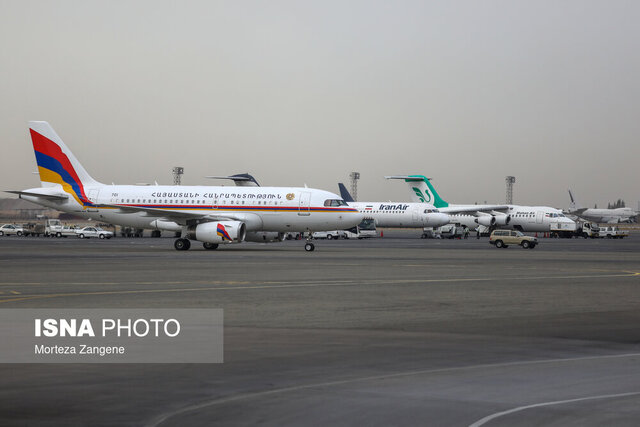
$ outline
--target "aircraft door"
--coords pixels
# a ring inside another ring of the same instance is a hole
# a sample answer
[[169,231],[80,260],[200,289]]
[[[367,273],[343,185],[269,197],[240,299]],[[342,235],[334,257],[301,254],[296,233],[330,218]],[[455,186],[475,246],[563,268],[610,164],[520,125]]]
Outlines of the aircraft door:
[[540,211],[536,212],[536,221],[538,224],[542,224],[543,223],[544,213]]
[[412,211],[412,220],[414,224],[419,224],[420,220],[419,211],[419,207],[417,206],[415,206]]
[[[99,195],[100,189],[91,189],[90,191],[89,189],[87,196],[90,202],[94,203],[92,204],[97,204]],[[87,208],[87,212],[98,212],[98,211],[97,207],[93,206],[89,206],[91,207]]]
[[310,205],[311,193],[309,192],[301,192],[300,194],[298,215],[302,216],[306,216],[310,215]]

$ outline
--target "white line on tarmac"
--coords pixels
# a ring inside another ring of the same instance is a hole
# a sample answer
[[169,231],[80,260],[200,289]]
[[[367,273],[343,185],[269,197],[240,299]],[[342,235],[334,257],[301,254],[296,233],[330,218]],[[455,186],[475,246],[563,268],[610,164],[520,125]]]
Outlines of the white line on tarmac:
[[525,410],[534,408],[550,406],[585,401],[603,399],[607,399],[631,396],[640,395],[640,392],[627,392],[629,393],[614,394],[594,396],[579,398],[557,401],[546,402],[522,406],[508,410],[492,414],[477,421],[470,425],[469,427],[479,427],[497,418]]
[[[263,285],[257,284],[249,286],[238,285],[231,286],[185,288],[141,289],[105,291],[75,292],[48,294],[23,294],[21,298],[7,299],[0,299],[0,303],[12,302],[48,298],[53,298],[77,296],[157,293],[180,292],[223,291],[236,290],[253,290],[287,288],[306,288],[336,286],[361,286],[384,285],[406,285],[428,283],[483,282],[501,280],[532,280],[565,279],[605,278],[624,277],[640,277],[640,273],[630,272],[621,274],[599,275],[544,276],[534,277],[510,277],[469,278],[417,279],[400,279],[396,280],[376,279],[371,279],[363,281],[350,280],[303,283],[295,283],[272,285]],[[206,285],[207,283],[200,282],[199,284]],[[191,284],[198,284],[197,280]],[[156,283],[160,286],[164,283]]]
[[305,384],[251,393],[242,394],[226,397],[218,398],[192,405],[160,415],[145,425],[149,427],[156,427],[172,417],[212,406],[230,402],[261,397],[269,395],[322,387],[328,387],[353,383],[382,380],[412,376],[433,374],[466,370],[494,368],[553,363],[563,363],[579,361],[633,357],[639,357],[640,353],[629,353],[627,354],[609,355],[551,359],[485,364],[457,367],[413,371],[340,380],[318,383]]

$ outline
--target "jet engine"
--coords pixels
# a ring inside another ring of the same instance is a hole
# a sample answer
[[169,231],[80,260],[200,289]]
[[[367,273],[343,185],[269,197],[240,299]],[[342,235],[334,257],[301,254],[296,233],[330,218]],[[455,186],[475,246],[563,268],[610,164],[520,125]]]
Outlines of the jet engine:
[[502,213],[496,212],[498,213],[494,213],[495,223],[496,225],[500,226],[504,226],[509,224],[511,220],[511,215],[509,215]]
[[246,233],[246,227],[244,223],[239,221],[217,221],[215,222],[207,222],[189,226],[187,229],[186,239],[196,240],[207,243],[219,244],[220,243],[239,243],[244,241]]
[[487,214],[479,216],[475,219],[476,223],[484,226],[489,227],[495,224],[496,223],[496,219],[497,218],[492,215]]
[[247,232],[245,237],[245,241],[253,242],[272,243],[282,242],[285,237],[285,233],[277,232]]

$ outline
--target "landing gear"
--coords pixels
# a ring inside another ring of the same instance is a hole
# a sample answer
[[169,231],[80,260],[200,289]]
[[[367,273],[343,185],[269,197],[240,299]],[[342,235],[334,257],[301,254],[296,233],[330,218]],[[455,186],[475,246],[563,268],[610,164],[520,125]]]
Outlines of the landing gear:
[[203,246],[205,250],[213,250],[217,249],[219,245],[218,244],[210,243],[205,242],[204,244],[203,242]]
[[189,249],[191,245],[189,240],[187,239],[179,238],[174,242],[174,246],[176,250],[187,250]]
[[307,242],[304,247],[305,251],[312,252],[310,251],[314,251],[315,247],[315,245],[313,243],[309,242]]

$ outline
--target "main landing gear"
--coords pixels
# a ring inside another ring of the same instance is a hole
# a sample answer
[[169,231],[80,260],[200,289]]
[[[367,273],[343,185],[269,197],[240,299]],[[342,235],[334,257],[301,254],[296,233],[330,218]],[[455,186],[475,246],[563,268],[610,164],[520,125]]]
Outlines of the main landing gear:
[[174,245],[175,249],[178,250],[187,250],[190,248],[191,244],[189,240],[183,238],[179,238],[175,240]]
[[309,230],[308,232],[308,236],[304,247],[305,251],[309,252],[314,251],[315,247],[315,246],[311,241],[313,237],[313,233]]
[[203,244],[204,249],[207,250],[213,250],[217,249],[219,245],[217,244],[205,242]]

